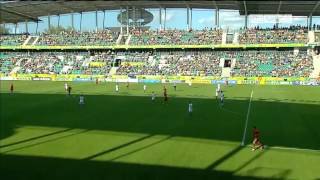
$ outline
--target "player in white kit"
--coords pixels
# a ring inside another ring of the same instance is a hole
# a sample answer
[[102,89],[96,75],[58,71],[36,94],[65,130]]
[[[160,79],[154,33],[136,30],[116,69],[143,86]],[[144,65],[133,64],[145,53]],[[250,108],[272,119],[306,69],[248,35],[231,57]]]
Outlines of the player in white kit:
[[219,92],[218,88],[217,87],[215,92],[216,100],[218,100]]
[[147,86],[144,84],[143,89],[145,94]]
[[224,94],[222,90],[220,93],[220,105],[223,106],[224,104]]
[[119,85],[117,83],[116,85],[115,89],[116,87],[116,92],[119,92]]
[[155,101],[155,98],[156,96],[153,90],[152,95],[151,97],[153,102]]
[[188,110],[190,117],[192,115],[193,109],[193,105],[191,101],[189,101]]
[[84,105],[85,104],[84,100],[84,96],[82,95],[80,95],[79,99],[79,103],[80,105]]
[[68,90],[68,84],[66,83],[65,82],[64,86],[66,93]]

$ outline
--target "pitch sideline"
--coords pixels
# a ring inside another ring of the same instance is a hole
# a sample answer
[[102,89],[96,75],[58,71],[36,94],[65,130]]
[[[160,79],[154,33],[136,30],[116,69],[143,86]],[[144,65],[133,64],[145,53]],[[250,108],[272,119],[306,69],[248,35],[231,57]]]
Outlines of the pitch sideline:
[[241,144],[241,146],[244,146],[245,138],[246,140],[247,127],[249,119],[251,109],[251,105],[253,94],[253,89],[252,89],[250,97],[249,105],[248,106],[248,110],[247,112],[245,126],[243,136]]

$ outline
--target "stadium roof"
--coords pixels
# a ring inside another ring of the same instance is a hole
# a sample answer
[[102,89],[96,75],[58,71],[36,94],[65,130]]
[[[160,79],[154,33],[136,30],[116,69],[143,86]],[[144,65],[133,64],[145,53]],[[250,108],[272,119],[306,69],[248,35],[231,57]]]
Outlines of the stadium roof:
[[146,8],[157,8],[161,7],[166,8],[183,8],[188,7],[192,8],[215,9],[226,9],[239,10],[241,15],[250,14],[291,14],[295,16],[308,16],[311,14],[315,16],[320,16],[320,1],[287,0],[279,1],[250,1],[236,0],[232,1],[228,0],[205,1],[201,0],[193,0],[191,1],[2,1],[0,11],[0,23],[14,23],[28,21],[39,21],[40,16],[54,15],[94,11],[111,10],[120,9],[120,7],[132,6]]

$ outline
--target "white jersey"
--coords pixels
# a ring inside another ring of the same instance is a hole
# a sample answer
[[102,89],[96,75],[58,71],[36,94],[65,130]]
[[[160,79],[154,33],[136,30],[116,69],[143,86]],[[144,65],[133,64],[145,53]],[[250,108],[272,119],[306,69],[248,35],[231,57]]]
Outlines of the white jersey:
[[146,89],[146,85],[143,86],[144,92]]
[[216,89],[216,96],[217,98],[219,94],[219,90],[217,89]]
[[222,90],[221,89],[220,84],[216,85],[218,86],[218,91]]
[[119,90],[119,85],[116,85],[116,92],[120,91]]
[[193,107],[192,103],[189,103],[188,111],[191,112],[192,112],[193,108],[192,105]]
[[156,96],[153,92],[152,97],[152,101],[154,101]]
[[221,93],[220,96],[220,100],[223,101],[224,99],[224,93]]
[[66,92],[68,89],[68,84],[66,82],[64,85]]
[[192,86],[192,82],[190,80],[189,85],[190,86]]
[[84,104],[84,96],[80,96],[79,100],[79,104]]

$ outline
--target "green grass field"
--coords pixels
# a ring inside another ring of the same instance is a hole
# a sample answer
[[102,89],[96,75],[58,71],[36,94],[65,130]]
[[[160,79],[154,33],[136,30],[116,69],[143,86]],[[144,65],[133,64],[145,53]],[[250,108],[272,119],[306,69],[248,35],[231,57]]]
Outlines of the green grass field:
[[[71,98],[64,93],[64,82],[15,81],[15,94],[9,95],[10,81],[1,81],[0,179],[143,179],[283,179],[320,179],[320,87],[300,86],[258,86],[242,85],[226,87],[222,86],[226,99],[223,108],[219,107],[215,98],[215,86],[211,85],[194,84],[190,87],[184,84],[178,85],[176,93],[168,84],[169,103],[163,105],[162,84],[148,84],[146,94],[142,89],[143,84],[131,84],[128,90],[124,84],[120,84],[120,93],[115,93],[115,83],[102,84],[88,83],[71,83],[73,94]],[[257,126],[261,132],[261,140],[269,148],[252,152],[250,146],[252,126]],[[248,119],[245,146],[241,146],[246,122],[251,92],[253,93]],[[85,95],[86,104],[81,107],[78,103],[80,93]],[[188,116],[188,101],[193,103],[194,115]],[[157,93],[156,102],[152,102],[150,95],[153,90]]]

